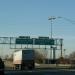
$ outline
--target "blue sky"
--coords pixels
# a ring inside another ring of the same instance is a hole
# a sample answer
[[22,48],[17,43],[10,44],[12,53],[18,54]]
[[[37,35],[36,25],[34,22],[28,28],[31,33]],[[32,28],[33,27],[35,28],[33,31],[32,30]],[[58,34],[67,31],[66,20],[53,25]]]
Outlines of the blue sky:
[[[75,0],[0,0],[0,34],[1,38],[3,36],[15,36],[13,37],[18,36],[24,35],[35,36],[33,35],[38,36],[50,36],[50,21],[48,19],[49,16],[53,16],[57,17],[60,16],[63,17],[59,19],[57,18],[57,19],[53,21],[53,37],[59,38],[63,38],[64,40],[64,48],[65,48],[68,50],[65,52],[69,53],[70,53],[70,52],[75,50],[75,45],[74,47],[75,43]],[[65,18],[72,20],[72,21],[66,20]],[[73,23],[71,22],[73,21]]]

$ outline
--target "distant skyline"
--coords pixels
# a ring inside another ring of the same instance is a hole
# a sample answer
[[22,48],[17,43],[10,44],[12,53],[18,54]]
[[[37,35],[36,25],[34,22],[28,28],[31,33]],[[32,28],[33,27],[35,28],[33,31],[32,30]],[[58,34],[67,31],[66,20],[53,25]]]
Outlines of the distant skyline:
[[[0,0],[0,37],[4,36],[4,37],[8,36],[9,37],[14,36],[12,37],[18,36],[16,37],[21,36],[50,36],[51,34],[50,35],[51,31],[50,28],[51,23],[48,19],[48,17],[53,16],[57,17],[59,16],[63,18],[58,18],[57,19],[53,21],[53,37],[59,38],[63,38],[64,40],[64,47],[67,51],[66,50],[66,54],[72,53],[71,52],[75,51],[75,0]],[[65,18],[70,19],[71,21],[64,19]]]

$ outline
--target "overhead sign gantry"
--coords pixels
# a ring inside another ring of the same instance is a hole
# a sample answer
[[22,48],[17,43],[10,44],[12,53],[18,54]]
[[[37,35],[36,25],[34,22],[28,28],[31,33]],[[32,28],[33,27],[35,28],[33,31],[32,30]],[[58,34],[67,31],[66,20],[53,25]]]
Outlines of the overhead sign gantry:
[[[26,46],[27,44],[27,48],[29,48],[28,45],[31,45],[31,47],[35,45],[36,46],[37,45],[42,46],[40,45],[45,46],[46,49],[48,45],[49,46],[54,46],[62,48],[59,46],[61,46],[63,41],[62,40],[64,39],[58,38],[54,38],[44,37],[40,36],[36,38],[32,38],[29,36],[20,36],[18,37],[0,37],[0,44],[6,44],[10,45],[10,48],[13,49],[23,49],[24,47],[23,48],[24,44]],[[19,45],[19,48],[16,46]],[[22,45],[23,45],[23,46],[22,47]]]

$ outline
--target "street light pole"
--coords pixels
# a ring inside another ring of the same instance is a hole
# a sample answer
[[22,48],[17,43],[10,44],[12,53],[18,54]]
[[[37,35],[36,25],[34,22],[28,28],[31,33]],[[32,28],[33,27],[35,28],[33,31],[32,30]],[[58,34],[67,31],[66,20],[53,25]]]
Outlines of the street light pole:
[[51,21],[51,39],[53,36],[53,30],[52,23],[52,19]]
[[[57,19],[56,18],[52,16],[47,19],[51,21],[51,40],[53,37],[53,27],[52,26],[53,20]],[[50,56],[51,60],[52,58],[52,46],[51,44]]]
[[55,18],[57,17],[51,16],[51,18],[50,16],[48,20],[52,21],[51,22],[51,40],[53,36],[53,26],[52,28],[53,20],[57,19]]

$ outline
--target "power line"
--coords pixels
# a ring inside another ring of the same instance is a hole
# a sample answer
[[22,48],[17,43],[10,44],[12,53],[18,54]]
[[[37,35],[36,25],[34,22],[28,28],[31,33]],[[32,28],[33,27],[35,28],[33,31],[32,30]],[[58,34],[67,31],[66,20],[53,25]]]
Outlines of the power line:
[[73,24],[75,24],[75,21],[68,18],[58,16],[60,17],[57,18],[61,18]]

